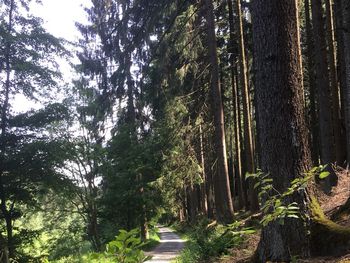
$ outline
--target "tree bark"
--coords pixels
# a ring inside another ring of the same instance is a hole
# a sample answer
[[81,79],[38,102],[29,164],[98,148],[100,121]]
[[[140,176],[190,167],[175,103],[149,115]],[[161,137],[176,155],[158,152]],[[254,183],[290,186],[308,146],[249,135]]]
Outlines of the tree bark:
[[[342,135],[345,153],[346,154],[347,150],[346,148],[347,142],[345,124],[345,116],[346,114],[345,109],[345,105],[346,77],[346,71],[345,66],[346,68],[344,49],[343,23],[342,8],[342,0],[334,0],[334,14],[336,21],[336,30],[337,52],[337,66],[338,78],[340,94],[341,107],[340,111],[341,127],[341,133]],[[346,160],[346,155],[345,157]]]
[[344,94],[345,100],[345,104],[344,106],[346,114],[345,118],[346,122],[346,126],[347,146],[347,163],[350,164],[350,108],[350,2],[347,0],[343,0],[342,3],[342,11],[343,27],[344,53],[345,62],[346,82],[346,88]]
[[330,80],[332,99],[332,113],[334,136],[335,148],[336,156],[336,160],[338,165],[343,165],[346,158],[345,142],[341,132],[340,114],[340,110],[339,89],[337,72],[336,67],[336,52],[334,42],[335,44],[334,25],[332,0],[326,0],[326,18],[327,38],[328,50],[329,68]]
[[215,28],[214,10],[212,0],[205,0],[206,15],[208,40],[208,49],[211,68],[211,86],[213,107],[216,144],[215,151],[217,155],[217,162],[218,172],[216,178],[216,183],[214,184],[215,190],[215,202],[218,220],[222,222],[230,222],[233,218],[233,204],[231,194],[228,172],[226,148],[223,108],[221,94],[221,87],[220,83],[218,61]]
[[[240,72],[242,89],[243,107],[244,138],[244,148],[246,167],[247,172],[251,173],[255,173],[254,151],[253,144],[252,125],[251,114],[251,110],[250,95],[248,85],[248,77],[246,61],[245,48],[242,13],[240,0],[236,0],[236,8],[238,19],[237,23],[239,35],[239,52]],[[259,211],[259,204],[256,192],[254,188],[254,181],[249,178],[248,183],[249,209],[253,212]]]
[[324,31],[325,29],[322,8],[322,0],[312,0],[312,15],[314,39],[316,70],[316,79],[318,99],[319,123],[321,154],[321,164],[328,164],[328,169],[331,175],[326,178],[323,183],[324,189],[327,193],[330,191],[332,186],[336,185],[336,177],[330,166],[336,159],[334,140],[332,113],[332,105],[331,100],[332,96],[329,78],[326,44],[326,40]]
[[309,0],[305,0],[304,2],[305,16],[305,20],[307,52],[307,65],[309,90],[310,112],[309,122],[310,126],[310,145],[312,146],[311,150],[312,160],[315,166],[319,165],[319,136],[317,120],[316,98],[315,93],[316,86],[315,83],[315,77],[314,54],[314,44],[312,38],[312,29],[310,13],[310,4]]
[[[269,174],[273,180],[273,185],[279,192],[283,193],[294,179],[299,177],[310,168],[310,159],[304,111],[301,61],[300,54],[299,29],[297,0],[254,0],[252,6],[254,61],[256,76],[255,90],[259,122],[259,132],[261,147],[261,159],[262,171]],[[257,262],[290,262],[292,255],[309,256],[308,222],[297,219],[286,219],[283,225],[275,221],[263,228],[257,252]],[[299,191],[292,196],[288,202],[297,202],[302,213],[307,213],[307,194],[303,191]]]
[[199,127],[199,131],[200,151],[200,160],[202,171],[202,182],[200,185],[200,208],[201,212],[205,215],[207,215],[208,211],[208,205],[206,189],[206,180],[205,161],[204,150],[203,141],[203,137],[202,124],[200,124]]
[[237,44],[235,40],[234,29],[234,21],[233,0],[227,0],[228,9],[229,13],[229,22],[230,40],[228,44],[229,45],[228,49],[230,54],[230,62],[232,94],[233,116],[233,122],[234,130],[233,128],[234,138],[234,164],[236,168],[235,171],[235,175],[237,179],[237,183],[238,209],[243,209],[246,205],[243,193],[242,174],[242,168],[241,147],[240,124],[240,119],[239,100],[236,80],[237,62],[237,56],[238,58],[237,49]]

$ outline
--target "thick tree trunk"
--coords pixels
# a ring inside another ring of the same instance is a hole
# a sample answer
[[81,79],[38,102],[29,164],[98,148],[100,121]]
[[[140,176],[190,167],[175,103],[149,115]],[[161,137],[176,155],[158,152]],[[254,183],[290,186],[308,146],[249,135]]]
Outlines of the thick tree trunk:
[[187,194],[186,193],[187,199],[187,210],[188,218],[189,222],[195,222],[196,218],[198,214],[198,209],[199,205],[198,198],[198,194],[196,186],[191,182],[189,186],[186,188]]
[[[246,171],[250,173],[254,173],[255,171],[254,153],[253,142],[252,126],[251,113],[251,108],[250,95],[248,85],[248,77],[246,61],[245,48],[243,25],[242,15],[241,4],[240,0],[236,0],[236,8],[238,20],[239,43],[238,47],[239,51],[240,73],[241,78],[243,105],[243,112],[244,134],[244,148],[246,167]],[[257,194],[254,188],[254,181],[249,178],[248,183],[249,209],[254,212],[259,210],[259,205],[258,201]]]
[[345,104],[344,106],[346,114],[345,118],[346,122],[346,126],[347,146],[347,163],[350,164],[350,108],[350,2],[347,0],[343,0],[342,3],[342,10],[343,28],[344,54],[345,61],[346,81],[346,88],[344,94],[345,100]]
[[309,91],[310,111],[309,115],[310,131],[311,129],[310,138],[311,152],[313,164],[316,166],[319,165],[319,136],[317,120],[316,98],[315,93],[315,75],[314,58],[314,54],[313,49],[314,44],[312,40],[312,28],[310,14],[310,4],[309,0],[305,0],[304,2],[305,16],[305,20],[307,52],[307,64]]
[[213,107],[216,144],[215,151],[217,155],[217,162],[218,172],[216,178],[216,183],[214,184],[215,190],[215,202],[218,220],[222,222],[230,222],[233,218],[233,204],[231,194],[228,172],[225,136],[224,119],[219,73],[216,38],[215,31],[215,24],[212,0],[205,0],[206,15],[208,34],[208,49],[211,68],[211,86]]
[[333,8],[331,0],[326,0],[326,20],[327,36],[328,52],[329,68],[330,80],[332,99],[332,115],[333,123],[334,137],[336,156],[336,160],[338,165],[343,165],[346,158],[345,142],[341,131],[341,127],[339,91],[338,80],[336,66],[336,52],[334,43],[335,43],[334,29]]
[[336,159],[334,140],[332,113],[332,105],[331,100],[332,96],[329,78],[326,44],[325,31],[321,0],[312,0],[312,15],[314,39],[316,70],[316,83],[318,88],[317,92],[318,96],[319,124],[320,133],[321,155],[321,164],[329,164],[328,168],[331,173],[324,181],[324,190],[328,192],[336,183],[336,177],[330,166]]
[[[310,168],[310,158],[304,112],[300,50],[297,0],[254,0],[252,4],[253,38],[255,67],[256,67],[256,81],[255,85],[256,91],[257,109],[259,113],[259,132],[261,147],[261,159],[262,171],[269,174],[273,180],[274,187],[281,193],[285,191],[292,180],[300,176]],[[292,255],[309,256],[308,224],[300,219],[286,219],[283,225],[275,221],[263,228],[257,252],[257,262],[290,262]],[[305,192],[299,190],[288,202],[297,202],[302,212],[307,213],[307,196]]]

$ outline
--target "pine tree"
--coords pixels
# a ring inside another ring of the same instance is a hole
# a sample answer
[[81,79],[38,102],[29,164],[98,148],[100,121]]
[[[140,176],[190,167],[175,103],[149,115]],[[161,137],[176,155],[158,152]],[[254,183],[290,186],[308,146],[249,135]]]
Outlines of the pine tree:
[[[306,127],[304,117],[304,113],[299,34],[298,9],[298,1],[285,1],[257,0],[252,3],[253,38],[254,55],[256,70],[256,80],[255,87],[259,122],[259,132],[261,147],[261,167],[263,172],[269,174],[273,180],[274,188],[283,193],[292,180],[299,177],[310,168],[310,160]],[[300,219],[286,219],[283,225],[275,221],[263,228],[257,252],[257,262],[276,261],[290,261],[292,255],[309,256],[308,225]],[[308,212],[306,192],[299,191],[289,202],[297,202],[303,214]]]
[[233,204],[231,194],[227,163],[225,135],[224,118],[219,72],[215,31],[215,23],[212,0],[206,0],[205,2],[208,37],[208,50],[211,68],[211,87],[213,106],[213,110],[215,126],[215,135],[216,145],[215,150],[218,160],[217,166],[218,166],[217,178],[215,180],[215,200],[217,212],[217,216],[219,220],[224,222],[233,220]]
[[345,100],[344,98],[345,106],[344,104],[345,111],[346,117],[345,115],[346,124],[347,146],[347,162],[350,163],[350,143],[349,145],[350,139],[350,3],[347,1],[343,0],[341,8],[342,8],[343,31],[344,49],[344,55],[346,79],[346,88],[344,92],[344,94]]
[[[327,50],[323,47],[326,47],[325,28],[325,22],[324,22],[322,5],[320,0],[312,0],[312,14],[313,30],[315,54],[316,82],[317,86],[319,121],[320,147],[321,153],[321,163],[329,165],[329,171],[332,171],[330,164],[336,160],[336,156],[334,136],[332,112],[332,97],[329,76],[327,54]],[[324,190],[328,192],[336,183],[336,177],[333,171],[332,175],[327,178],[324,183]]]

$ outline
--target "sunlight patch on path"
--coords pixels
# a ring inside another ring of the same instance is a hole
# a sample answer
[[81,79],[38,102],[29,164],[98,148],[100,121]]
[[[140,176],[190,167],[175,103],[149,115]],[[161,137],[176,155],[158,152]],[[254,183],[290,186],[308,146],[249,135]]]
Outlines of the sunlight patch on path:
[[149,263],[168,263],[175,259],[180,253],[184,246],[185,241],[183,240],[176,234],[170,229],[165,227],[159,227],[160,239],[160,244],[152,251],[145,253],[149,255],[153,256],[151,260],[147,261]]

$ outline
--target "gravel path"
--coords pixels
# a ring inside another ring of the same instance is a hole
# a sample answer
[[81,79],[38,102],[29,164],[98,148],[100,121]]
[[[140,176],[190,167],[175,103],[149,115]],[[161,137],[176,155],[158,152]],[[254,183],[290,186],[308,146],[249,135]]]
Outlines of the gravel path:
[[170,229],[166,227],[159,227],[160,239],[160,243],[156,248],[151,251],[145,254],[153,256],[151,260],[147,261],[149,263],[168,263],[175,259],[179,255],[181,250],[183,249],[185,241],[183,240],[176,234]]

